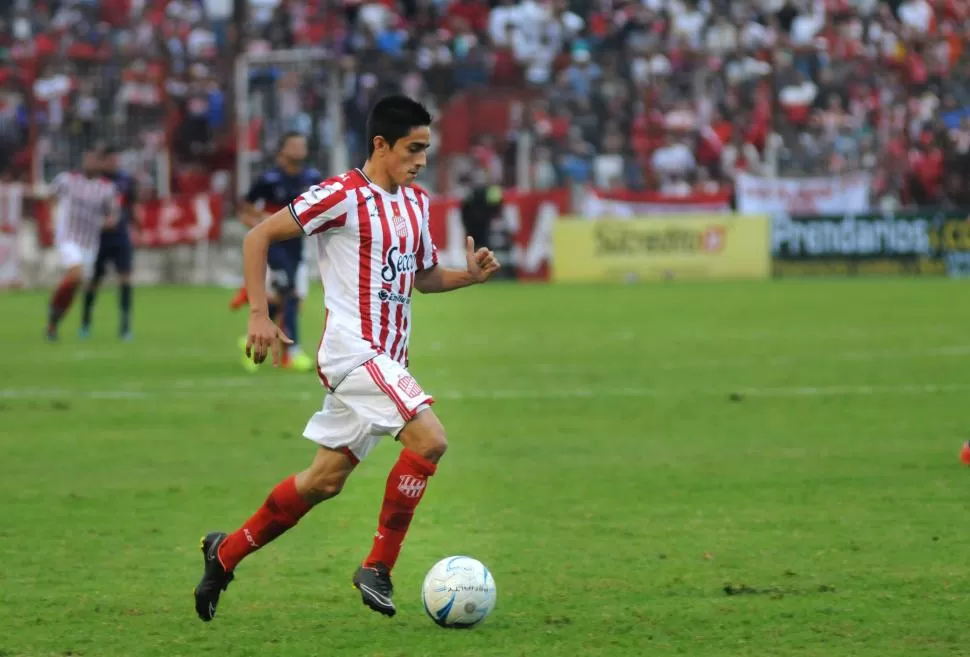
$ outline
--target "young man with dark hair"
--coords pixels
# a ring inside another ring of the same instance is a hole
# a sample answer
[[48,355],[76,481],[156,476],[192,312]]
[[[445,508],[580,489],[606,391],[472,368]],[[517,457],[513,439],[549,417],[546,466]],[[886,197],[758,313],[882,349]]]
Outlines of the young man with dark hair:
[[500,267],[491,250],[474,248],[472,238],[467,238],[465,270],[450,270],[438,265],[436,249],[429,232],[429,195],[413,182],[427,162],[431,117],[421,104],[400,95],[379,100],[367,121],[368,158],[363,167],[329,179],[303,193],[287,207],[254,227],[245,238],[243,249],[245,279],[251,305],[246,351],[260,364],[270,352],[278,359],[278,344],[291,341],[269,317],[264,279],[270,244],[304,235],[313,240],[325,289],[326,312],[317,369],[327,393],[321,410],[309,419],[303,435],[319,446],[309,468],[278,483],[259,510],[232,534],[213,532],[203,538],[204,573],[195,591],[195,608],[202,621],[213,620],[221,592],[229,585],[239,562],[295,525],[313,506],[338,494],[355,467],[385,434],[393,436],[404,446],[389,475],[372,549],[354,573],[353,582],[366,606],[386,616],[395,615],[391,574],[416,508],[447,447],[444,428],[430,407],[433,400],[407,371],[412,289],[427,293],[444,292],[487,281]]
[[118,275],[119,290],[119,337],[126,341],[132,340],[131,321],[131,310],[133,293],[131,279],[134,251],[131,233],[131,226],[136,198],[136,183],[134,178],[122,170],[118,161],[119,150],[115,147],[106,145],[99,149],[101,174],[115,185],[120,200],[120,213],[118,222],[112,227],[106,227],[101,233],[92,277],[88,282],[85,292],[80,335],[84,339],[90,335],[91,317],[98,290],[110,262]]
[[[241,207],[240,220],[251,229],[285,207],[290,201],[323,179],[320,172],[306,163],[308,151],[306,137],[298,132],[288,132],[281,138],[276,158],[276,165],[257,178],[246,195]],[[298,329],[300,301],[307,294],[307,274],[303,262],[304,240],[301,236],[271,244],[268,255],[268,284],[274,293],[269,302],[269,317],[278,322],[281,313],[284,332],[293,340],[285,352],[282,364],[298,371],[312,371],[315,362],[300,348]],[[243,366],[252,371],[256,366],[250,358],[243,356]],[[247,296],[242,289],[230,307],[240,307],[244,302],[236,304],[241,295],[244,300]],[[240,347],[245,350],[245,339],[241,339]]]

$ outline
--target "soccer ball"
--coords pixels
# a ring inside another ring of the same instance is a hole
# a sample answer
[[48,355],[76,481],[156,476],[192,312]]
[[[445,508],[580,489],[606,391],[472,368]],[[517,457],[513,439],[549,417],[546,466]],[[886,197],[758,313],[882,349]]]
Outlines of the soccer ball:
[[432,567],[425,577],[422,589],[422,600],[428,616],[442,627],[461,628],[471,628],[482,622],[494,608],[496,597],[496,587],[491,573],[487,567],[476,559],[464,556],[453,556],[441,560]]

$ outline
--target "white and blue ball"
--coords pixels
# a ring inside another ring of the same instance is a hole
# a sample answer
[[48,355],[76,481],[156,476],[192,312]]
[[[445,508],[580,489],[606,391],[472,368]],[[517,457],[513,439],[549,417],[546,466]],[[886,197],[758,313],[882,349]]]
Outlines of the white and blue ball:
[[422,600],[427,613],[439,626],[454,628],[471,628],[481,623],[490,613],[495,606],[496,596],[496,586],[491,573],[487,567],[476,559],[464,556],[453,556],[441,560],[432,567],[425,577],[422,589]]

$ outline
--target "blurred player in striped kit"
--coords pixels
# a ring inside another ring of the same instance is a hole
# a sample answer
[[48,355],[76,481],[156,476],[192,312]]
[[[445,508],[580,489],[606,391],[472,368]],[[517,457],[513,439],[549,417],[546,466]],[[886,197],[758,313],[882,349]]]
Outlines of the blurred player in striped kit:
[[102,174],[115,185],[120,202],[120,213],[118,222],[112,227],[106,227],[102,230],[92,277],[88,282],[84,299],[80,337],[85,338],[90,335],[91,316],[99,286],[105,274],[109,263],[115,268],[119,281],[119,311],[120,315],[119,332],[121,339],[127,341],[132,338],[130,318],[132,298],[131,276],[134,250],[131,234],[131,224],[136,196],[136,183],[133,177],[121,169],[118,162],[118,148],[103,145],[99,150]]
[[56,341],[58,325],[69,309],[80,285],[92,275],[98,252],[101,231],[116,226],[120,216],[120,199],[114,184],[100,174],[100,156],[94,150],[83,153],[81,172],[64,172],[56,176],[51,186],[55,229],[55,243],[63,273],[62,279],[50,297],[47,329],[46,333],[49,341]]

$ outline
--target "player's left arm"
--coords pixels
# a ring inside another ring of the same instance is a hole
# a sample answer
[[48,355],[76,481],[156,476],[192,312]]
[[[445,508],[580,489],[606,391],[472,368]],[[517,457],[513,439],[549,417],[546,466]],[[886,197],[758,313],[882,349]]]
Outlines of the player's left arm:
[[492,251],[486,248],[475,249],[473,238],[469,235],[466,239],[466,270],[447,269],[437,265],[436,258],[434,264],[417,272],[415,279],[415,286],[421,293],[437,293],[450,291],[477,284],[486,282],[500,267],[497,259]]
[[449,269],[439,266],[437,250],[430,233],[430,198],[423,190],[419,190],[423,199],[423,212],[420,235],[416,253],[417,271],[415,278],[415,287],[422,293],[437,293],[451,291],[487,281],[499,268],[498,260],[490,250],[485,248],[475,249],[473,237],[466,237],[466,270]]

